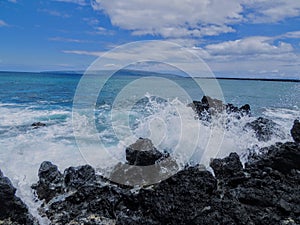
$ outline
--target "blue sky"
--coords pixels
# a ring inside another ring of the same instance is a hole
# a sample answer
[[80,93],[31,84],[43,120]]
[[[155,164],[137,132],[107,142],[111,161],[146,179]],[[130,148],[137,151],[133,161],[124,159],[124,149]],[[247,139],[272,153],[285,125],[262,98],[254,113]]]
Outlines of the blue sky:
[[[158,0],[146,1],[140,0],[45,0],[41,1],[9,0],[0,0],[0,70],[27,71],[66,70],[85,70],[97,57],[119,45],[140,40],[166,40],[177,43],[190,50],[204,60],[210,67],[215,74],[222,76],[259,77],[300,78],[300,0],[232,0],[228,1],[220,0]],[[147,54],[144,49],[140,54]]]

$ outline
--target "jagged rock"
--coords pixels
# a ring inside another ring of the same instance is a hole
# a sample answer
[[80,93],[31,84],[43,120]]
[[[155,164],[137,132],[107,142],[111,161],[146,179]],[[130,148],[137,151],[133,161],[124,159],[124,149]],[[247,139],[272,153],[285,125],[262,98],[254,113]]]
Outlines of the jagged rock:
[[57,166],[48,161],[46,161],[41,164],[38,173],[39,180],[37,184],[32,185],[32,188],[36,190],[37,195],[41,200],[45,199],[46,201],[47,202],[57,195],[63,193],[63,177],[59,170],[58,170]]
[[[236,153],[232,153],[226,158],[212,160],[211,165],[215,173],[215,177],[209,172],[199,166],[188,166],[172,176],[153,185],[132,188],[115,182],[110,182],[95,174],[92,168],[87,166],[66,169],[64,179],[58,179],[61,187],[79,179],[71,188],[64,188],[62,193],[59,193],[41,208],[53,224],[100,224],[106,221],[116,224],[128,225],[152,224],[156,225],[167,224],[185,225],[190,224],[213,224],[254,225],[277,224],[300,224],[300,191],[299,187],[300,181],[300,163],[299,159],[300,145],[293,142],[279,143],[264,150],[256,158],[245,164],[245,169],[241,163],[239,157]],[[60,177],[59,173],[53,165],[47,165]],[[70,178],[70,182],[66,181],[66,173]],[[83,174],[90,178],[85,181]],[[124,170],[123,166],[129,164],[124,164],[119,167]]]
[[65,170],[64,173],[64,183],[67,188],[78,188],[90,182],[93,182],[96,178],[95,171],[92,167],[88,165],[84,165],[84,166],[75,167],[71,167]]
[[266,118],[260,117],[251,122],[246,124],[244,128],[248,128],[253,129],[255,133],[258,140],[261,141],[269,141],[271,138],[275,133],[274,131],[279,129],[276,123],[271,120],[270,120]]
[[29,225],[35,225],[39,224],[37,222],[28,211],[28,209],[26,205],[21,201],[21,199],[15,196],[16,189],[13,186],[9,179],[3,175],[3,174],[0,169],[0,224],[4,224],[7,225],[11,224],[16,225],[20,224]]
[[240,161],[240,159],[237,153],[229,153],[231,154],[227,157],[223,159],[214,159],[210,164],[211,167],[213,168],[216,178],[220,179],[221,178],[228,178],[232,176],[236,173],[241,171],[243,168],[242,164]]
[[249,104],[247,104],[243,105],[243,106],[239,108],[239,111],[244,115],[250,115],[251,109]]
[[126,161],[127,159],[129,165],[143,166],[147,166],[155,164],[155,162],[163,156],[163,154],[156,149],[153,144],[152,141],[146,138],[139,138],[135,143],[126,148]]
[[296,143],[300,143],[300,124],[299,120],[295,120],[293,126],[291,130],[291,134],[293,138]]
[[211,198],[214,192],[217,188],[217,182],[211,173],[196,166],[192,167],[188,167],[169,178],[154,186],[152,190],[141,190],[137,198],[140,203],[140,209],[144,214],[146,218],[149,217],[157,221],[156,224],[191,224],[198,211],[208,205]]
[[210,98],[212,97],[207,96],[203,96],[202,100],[200,101],[194,101],[187,106],[189,106],[193,108],[193,109],[197,114],[199,119],[206,120],[210,120],[211,116],[220,113],[225,112],[229,114],[231,113],[235,113],[237,118],[241,118],[239,117],[242,116],[250,115],[251,109],[250,110],[250,105],[247,104],[239,108],[230,103],[226,104],[224,104],[221,100]]
[[262,151],[267,153],[257,157],[259,158],[253,161],[255,162],[245,163],[249,167],[253,166],[259,169],[266,167],[269,167],[277,170],[283,173],[289,173],[292,169],[300,170],[300,148],[298,144],[293,142],[288,142],[283,144],[281,143],[264,148]]

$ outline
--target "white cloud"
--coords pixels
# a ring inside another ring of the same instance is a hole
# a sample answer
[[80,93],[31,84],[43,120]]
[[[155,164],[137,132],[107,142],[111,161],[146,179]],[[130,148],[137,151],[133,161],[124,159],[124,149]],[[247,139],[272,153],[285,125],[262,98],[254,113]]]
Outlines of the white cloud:
[[8,25],[5,21],[1,20],[0,21],[0,27],[8,26]]
[[107,0],[94,0],[93,7],[96,10],[102,10],[109,15],[113,25],[118,26],[124,29],[132,30],[134,35],[141,35],[145,34],[160,35],[164,37],[184,37],[191,36],[200,37],[206,35],[217,35],[221,33],[233,32],[234,30],[226,25],[240,21],[243,17],[239,14],[242,12],[242,8],[238,1],[239,0],[224,1],[216,0],[202,0],[204,1],[194,0],[185,1],[179,0],[157,0],[147,1],[133,0],[129,1]]
[[86,0],[55,0],[53,1],[61,2],[72,3],[77,4],[83,6],[87,5],[87,4]]
[[266,23],[266,22],[272,23],[280,21],[285,19],[286,18],[298,16],[300,15],[300,1],[290,0],[271,0],[273,1],[267,0],[244,0],[243,4],[246,10],[248,10],[253,11],[245,16],[251,21],[257,23]]
[[37,11],[46,13],[52,16],[60,17],[65,18],[70,18],[71,16],[69,14],[63,13],[59,11],[53,10],[44,9],[40,9]]
[[12,3],[17,3],[17,0],[7,0]]
[[[291,77],[295,77],[299,76],[300,55],[296,53],[291,45],[284,42],[280,42],[272,37],[256,36],[232,41],[227,41],[216,44],[211,44],[198,47],[188,46],[187,50],[195,54],[208,64],[212,70],[215,72],[232,76],[254,76],[260,74],[264,76],[278,76],[284,72],[286,74]],[[74,50],[63,51],[64,53],[96,56],[103,56],[107,65],[113,64],[120,65],[127,61],[136,60],[136,62],[143,61],[143,57],[150,57],[154,59],[158,62],[165,62],[165,60],[180,63],[188,58],[177,50],[172,48],[172,45],[161,45],[155,42],[150,42],[135,48],[129,48],[124,51],[116,53],[112,52],[108,55],[103,55],[105,52]],[[188,60],[188,62],[185,61],[185,68],[197,69],[194,61]],[[155,69],[152,65],[147,68],[148,64],[141,69],[151,70]],[[195,75],[197,72],[195,69]]]
[[289,44],[284,42],[280,42],[276,45],[272,44],[271,39],[272,38],[266,37],[249,37],[247,38],[241,39],[233,41],[228,41],[216,44],[207,45],[205,48],[211,55],[248,55],[246,56],[252,55],[256,55],[269,54],[273,56],[275,54],[279,54],[291,52],[293,51],[293,47]]
[[61,52],[68,54],[84,55],[91,56],[97,56],[97,57],[101,56],[104,52],[91,51],[79,50],[64,50]]
[[295,31],[291,32],[288,32],[278,37],[287,38],[293,38],[297,39],[300,38],[300,31]]
[[92,4],[94,9],[104,11],[110,18],[113,25],[120,27],[124,29],[131,30],[134,35],[144,35],[148,34],[161,36],[166,38],[195,37],[218,35],[223,33],[234,32],[232,25],[239,22],[252,23],[258,23],[267,22],[274,23],[290,17],[300,16],[300,1],[296,0],[232,0],[228,1],[220,0],[190,0],[186,1],[178,0],[153,0],[149,1],[133,0],[122,1],[116,0],[93,0]]
[[91,41],[83,40],[69,38],[57,37],[50,37],[52,38],[47,39],[51,41],[66,42],[81,43],[87,43]]

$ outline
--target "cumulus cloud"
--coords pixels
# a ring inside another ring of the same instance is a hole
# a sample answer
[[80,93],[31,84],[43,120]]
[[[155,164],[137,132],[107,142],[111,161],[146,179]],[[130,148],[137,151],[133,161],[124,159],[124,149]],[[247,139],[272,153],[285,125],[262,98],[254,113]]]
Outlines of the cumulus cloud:
[[93,9],[103,11],[108,14],[113,25],[118,26],[124,29],[132,30],[134,35],[141,35],[145,34],[160,35],[164,37],[182,37],[191,36],[200,37],[206,35],[216,35],[221,33],[234,32],[233,28],[227,26],[226,24],[231,24],[239,21],[243,18],[240,14],[242,11],[242,7],[237,0],[226,1],[214,0],[206,0],[202,1],[196,0],[185,1],[179,0],[156,0],[148,1],[132,0],[128,1],[108,0],[93,0]]
[[251,11],[251,12],[247,14],[246,12],[245,16],[251,21],[257,23],[270,23],[278,22],[285,19],[286,18],[298,16],[300,15],[300,1],[290,0],[272,0],[274,1],[266,0],[244,0],[243,4],[245,9]]
[[191,0],[187,1],[177,0],[154,0],[150,1],[130,0],[126,1],[112,0],[93,0],[92,4],[94,9],[104,11],[110,18],[113,25],[120,27],[124,29],[131,30],[134,35],[144,35],[148,34],[160,36],[167,38],[194,37],[211,36],[235,31],[232,26],[239,22],[253,23],[272,22],[277,22],[289,17],[300,16],[300,1],[290,0],[276,0],[272,1],[266,0],[232,0],[228,1],[218,0]]

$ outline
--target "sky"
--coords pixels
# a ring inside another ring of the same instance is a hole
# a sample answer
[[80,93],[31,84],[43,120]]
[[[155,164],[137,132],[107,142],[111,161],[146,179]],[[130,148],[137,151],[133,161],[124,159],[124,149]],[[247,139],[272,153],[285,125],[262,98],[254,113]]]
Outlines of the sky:
[[[216,75],[229,77],[288,78],[300,78],[300,0],[294,0],[151,0],[30,0],[0,0],[0,71],[40,71],[85,70],[98,57],[120,45],[138,41],[156,40],[174,42],[187,49],[201,58]],[[148,54],[149,50],[168,51],[168,46],[162,46],[158,44],[149,48],[136,49],[135,54]]]

